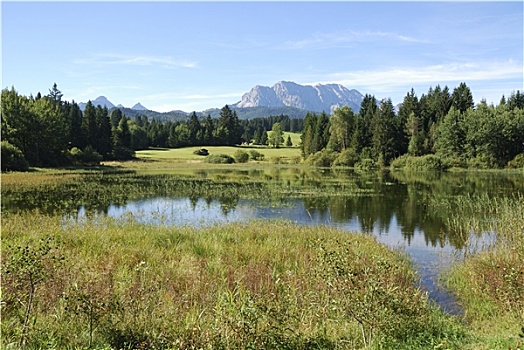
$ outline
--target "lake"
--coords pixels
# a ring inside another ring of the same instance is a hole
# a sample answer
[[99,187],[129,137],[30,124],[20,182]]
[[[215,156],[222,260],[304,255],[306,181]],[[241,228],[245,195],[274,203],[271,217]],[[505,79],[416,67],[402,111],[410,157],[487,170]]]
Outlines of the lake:
[[233,170],[229,169],[197,170],[183,169],[170,171],[169,174],[123,173],[85,174],[81,178],[17,192],[5,186],[2,190],[2,211],[13,211],[38,209],[43,212],[59,212],[67,222],[95,219],[99,216],[128,217],[155,225],[188,225],[199,226],[254,219],[286,219],[301,225],[329,225],[345,230],[370,234],[390,247],[404,251],[408,254],[421,278],[421,285],[433,300],[446,311],[453,314],[460,313],[454,299],[438,282],[439,275],[454,261],[465,255],[486,247],[494,240],[495,234],[488,224],[497,218],[480,210],[464,212],[459,210],[462,203],[516,196],[524,193],[523,175],[498,172],[479,172],[408,174],[398,173],[361,173],[349,170],[286,168],[267,169]]

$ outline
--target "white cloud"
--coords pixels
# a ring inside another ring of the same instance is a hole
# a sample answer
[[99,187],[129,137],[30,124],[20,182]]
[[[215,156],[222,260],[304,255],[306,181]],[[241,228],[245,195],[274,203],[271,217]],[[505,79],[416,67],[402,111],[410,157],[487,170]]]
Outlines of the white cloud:
[[511,60],[501,62],[454,63],[417,67],[395,67],[386,69],[368,70],[362,70],[358,71],[333,73],[328,76],[328,82],[333,83],[338,83],[350,87],[362,87],[372,91],[382,92],[386,92],[398,87],[409,85],[417,85],[424,84],[431,85],[459,81],[467,82],[480,81],[489,81],[505,79],[522,79],[523,73],[523,65]]
[[310,37],[302,40],[290,41],[285,42],[282,48],[291,49],[322,49],[341,46],[358,42],[368,42],[371,40],[385,40],[410,43],[429,43],[429,40],[412,37],[393,32],[371,31],[346,31],[348,32],[326,33],[317,33]]
[[103,65],[127,65],[144,66],[159,65],[165,68],[197,68],[197,62],[186,60],[177,60],[170,56],[133,55],[111,54],[97,54],[85,59],[76,60],[75,63],[80,64]]

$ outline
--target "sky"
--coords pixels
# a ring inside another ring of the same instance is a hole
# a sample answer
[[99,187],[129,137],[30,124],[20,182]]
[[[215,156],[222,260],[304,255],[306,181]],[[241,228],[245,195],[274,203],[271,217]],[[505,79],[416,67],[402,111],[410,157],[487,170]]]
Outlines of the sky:
[[256,85],[271,86],[282,80],[301,84],[336,83],[379,98],[391,98],[394,104],[400,103],[412,87],[419,97],[435,86],[448,86],[451,91],[463,81],[469,86],[477,103],[483,99],[496,105],[503,95],[508,96],[517,90],[523,91],[523,31],[523,2],[478,2],[368,1],[298,2],[195,1],[129,2],[64,2],[1,2],[2,28],[2,88],[14,88],[22,95],[47,94],[55,82],[67,101],[86,102],[103,94],[113,103],[130,107],[139,102],[149,109],[164,112],[173,110],[200,111],[238,102],[244,94]]

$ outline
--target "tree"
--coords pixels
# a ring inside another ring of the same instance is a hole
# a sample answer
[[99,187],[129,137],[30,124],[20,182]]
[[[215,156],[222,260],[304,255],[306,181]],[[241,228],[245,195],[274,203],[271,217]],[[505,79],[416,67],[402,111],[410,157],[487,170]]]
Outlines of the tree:
[[283,132],[281,124],[277,122],[277,123],[273,124],[272,131],[269,136],[268,141],[269,144],[274,146],[275,148],[279,148],[284,142],[284,132]]
[[437,129],[436,150],[437,154],[447,158],[456,159],[464,159],[465,155],[466,135],[467,130],[465,128],[466,126],[463,114],[453,106]]
[[346,149],[350,147],[350,143],[354,130],[356,126],[356,118],[352,110],[348,106],[344,106],[341,108],[337,108],[333,113],[330,119],[330,137],[329,142],[330,148],[336,151],[341,151]]
[[383,165],[389,165],[390,161],[394,158],[396,151],[394,147],[395,135],[395,130],[394,121],[395,116],[392,103],[390,99],[384,99],[382,102],[378,111],[375,115],[371,122],[371,129],[373,133],[372,139],[374,156],[376,161]]
[[82,130],[85,137],[85,144],[82,145],[82,149],[86,147],[87,145],[91,145],[95,150],[97,144],[99,135],[98,134],[98,129],[96,117],[96,110],[91,101],[89,100],[86,105],[84,110],[84,114],[82,124]]
[[236,111],[232,111],[226,104],[221,110],[220,116],[215,131],[215,136],[219,145],[232,145],[239,144],[241,141],[242,130],[237,116]]
[[[112,129],[107,107],[102,107],[98,105],[95,113],[96,117],[96,121],[98,132],[98,139],[95,146],[93,145],[97,152],[101,154],[105,159],[108,159],[113,151],[112,138]],[[127,143],[125,147],[129,147],[130,143],[129,136],[126,141]],[[127,130],[128,136],[129,134],[129,130]]]
[[133,122],[129,123],[129,127],[131,135],[131,141],[130,148],[133,150],[143,150],[148,148],[149,146],[149,141],[148,139],[146,130],[144,128]]
[[260,145],[267,145],[268,143],[268,135],[267,131],[263,130],[261,136],[260,141]]
[[83,115],[78,104],[73,101],[71,104],[67,104],[68,113],[69,133],[69,149],[74,147],[81,148],[85,143],[85,135],[83,134],[82,125]]
[[451,97],[452,101],[452,106],[461,113],[465,113],[469,108],[473,108],[474,106],[473,96],[470,89],[465,83],[460,83],[459,87],[455,88],[453,92]]
[[112,110],[110,114],[110,120],[112,128],[117,128],[121,119],[122,119],[123,115],[121,110],[117,108],[117,109]]
[[328,115],[323,111],[318,117],[316,125],[315,132],[313,140],[313,144],[315,148],[315,153],[324,149],[327,145],[329,141],[330,136],[329,131],[329,125],[330,123]]
[[377,105],[377,101],[375,97],[370,95],[366,94],[363,99],[361,103],[360,110],[357,117],[355,128],[351,142],[353,148],[359,155],[364,149],[368,149],[372,146],[371,142],[372,136],[371,125],[371,121],[374,117],[378,109]]
[[286,147],[292,147],[293,145],[291,138],[291,137],[289,134],[285,144]]
[[418,99],[413,88],[412,88],[410,92],[405,96],[402,104],[398,112],[398,119],[401,135],[400,134],[399,150],[401,154],[407,153],[406,151],[412,155],[422,155],[423,151],[421,148],[423,144],[422,140],[424,137],[423,128],[420,116],[420,107]]
[[314,139],[316,127],[317,119],[317,115],[314,113],[310,113],[308,112],[305,117],[304,123],[304,127],[303,131],[301,135],[301,147],[302,155],[305,159],[311,154],[317,152],[316,148],[314,144]]
[[190,117],[187,123],[187,127],[189,131],[189,144],[194,145],[201,145],[202,140],[198,140],[198,135],[201,129],[200,121],[199,120],[195,112],[193,112]]
[[[53,89],[49,89],[49,93],[47,97],[48,97],[53,101],[59,103],[60,105],[62,101],[61,100],[63,95],[59,89],[58,90],[57,85],[55,82],[52,88]],[[39,99],[38,97],[37,99]]]

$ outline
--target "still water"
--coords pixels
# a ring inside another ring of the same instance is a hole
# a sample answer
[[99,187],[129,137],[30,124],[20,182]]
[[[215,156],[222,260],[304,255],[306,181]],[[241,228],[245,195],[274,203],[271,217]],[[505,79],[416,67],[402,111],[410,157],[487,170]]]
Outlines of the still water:
[[[451,199],[460,197],[472,200],[479,197],[494,198],[524,194],[524,177],[520,174],[487,173],[423,174],[412,175],[389,173],[365,174],[348,171],[285,169],[238,171],[230,170],[196,171],[191,175],[185,169],[183,182],[179,174],[161,175],[110,175],[84,179],[91,191],[81,190],[82,184],[69,184],[63,188],[55,188],[58,203],[63,203],[66,196],[71,204],[53,207],[52,191],[44,195],[41,204],[36,193],[9,198],[9,193],[3,193],[2,210],[22,210],[49,205],[48,210],[61,211],[66,220],[81,220],[98,216],[129,217],[154,225],[198,226],[256,219],[286,219],[301,225],[329,225],[345,230],[374,235],[378,241],[408,254],[421,277],[421,285],[435,302],[449,313],[460,313],[452,295],[439,285],[438,276],[467,251],[481,249],[491,243],[495,234],[488,227],[480,232],[468,231],[456,232],[451,222],[468,221],[472,217],[457,217],[452,208],[446,204]],[[492,219],[478,212],[470,214],[487,223]],[[29,197],[33,198],[30,207],[23,199]]]

